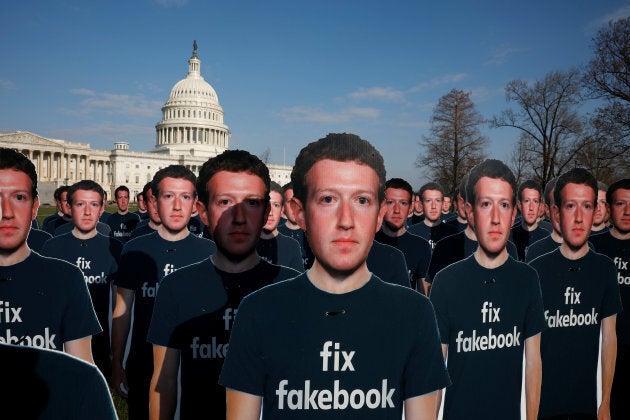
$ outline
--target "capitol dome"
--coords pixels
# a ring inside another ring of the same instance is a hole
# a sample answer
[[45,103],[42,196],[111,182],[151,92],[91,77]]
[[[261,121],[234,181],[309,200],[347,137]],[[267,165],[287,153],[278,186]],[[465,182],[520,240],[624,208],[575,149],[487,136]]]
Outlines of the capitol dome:
[[215,90],[201,75],[200,68],[201,63],[197,54],[197,45],[194,41],[192,55],[188,62],[189,66],[188,75],[173,86],[168,100],[162,109],[162,119],[156,126],[156,147],[155,152],[174,155],[193,156],[208,158],[221,153],[228,148],[229,134],[229,129],[223,122],[224,113]]

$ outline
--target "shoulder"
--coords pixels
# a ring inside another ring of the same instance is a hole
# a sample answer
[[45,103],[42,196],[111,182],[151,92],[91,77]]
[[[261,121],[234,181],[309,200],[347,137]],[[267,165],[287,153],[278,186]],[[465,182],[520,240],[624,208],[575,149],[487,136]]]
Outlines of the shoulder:
[[151,247],[151,245],[156,243],[156,241],[161,241],[162,239],[157,232],[154,232],[149,234],[140,236],[130,240],[124,244],[123,249],[123,253],[130,251],[137,250],[141,250],[147,247],[147,246]]
[[46,273],[46,281],[64,281],[78,275],[83,282],[83,275],[80,269],[74,265],[70,263],[60,259],[52,257],[44,256],[31,250],[31,254],[28,258],[28,264],[30,269],[42,273]]
[[294,278],[302,274],[296,270],[292,268],[280,265],[272,264],[262,259],[261,258],[259,263],[255,269],[262,277],[266,279],[270,279],[276,281],[280,281]]

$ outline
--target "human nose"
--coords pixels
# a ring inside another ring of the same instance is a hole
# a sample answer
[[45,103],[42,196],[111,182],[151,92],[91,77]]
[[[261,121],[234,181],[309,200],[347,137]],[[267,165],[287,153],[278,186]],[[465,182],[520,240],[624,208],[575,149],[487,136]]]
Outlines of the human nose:
[[500,220],[500,211],[499,206],[495,205],[493,205],[491,211],[491,220],[493,224],[499,224]]
[[338,224],[340,228],[344,229],[348,229],[352,227],[353,223],[352,212],[351,205],[348,200],[342,199],[340,203],[339,214]]
[[242,202],[235,204],[232,208],[233,223],[238,224],[244,224],[246,219],[245,216],[244,204],[245,203]]
[[393,210],[395,214],[401,213],[400,212],[400,204],[398,202],[394,202],[394,205]]

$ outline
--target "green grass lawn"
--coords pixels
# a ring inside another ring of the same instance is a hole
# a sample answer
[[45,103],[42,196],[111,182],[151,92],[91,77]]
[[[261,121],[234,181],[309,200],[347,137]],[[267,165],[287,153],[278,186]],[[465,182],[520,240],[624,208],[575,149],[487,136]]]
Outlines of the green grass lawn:
[[[43,228],[42,224],[44,219],[48,216],[52,214],[56,213],[56,206],[43,206],[43,205],[39,207],[37,217],[40,228]],[[110,213],[114,213],[117,211],[117,207],[114,203],[114,205],[106,205],[106,211]],[[129,212],[135,212],[137,209],[137,205],[133,204],[129,204]]]

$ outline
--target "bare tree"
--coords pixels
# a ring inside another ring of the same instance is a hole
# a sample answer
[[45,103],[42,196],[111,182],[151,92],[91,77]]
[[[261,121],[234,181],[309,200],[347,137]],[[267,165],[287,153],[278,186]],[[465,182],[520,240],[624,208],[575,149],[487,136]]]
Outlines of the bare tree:
[[596,114],[592,120],[592,124],[599,136],[603,150],[600,156],[601,160],[608,160],[608,166],[618,164],[619,159],[627,161],[627,157],[630,152],[630,17],[609,23],[607,27],[600,30],[593,40],[594,57],[587,65],[582,79],[583,83],[591,97],[605,100],[603,106],[597,109]]
[[430,135],[424,136],[420,143],[421,151],[416,160],[416,166],[423,169],[429,177],[433,179],[445,188],[445,192],[452,196],[457,191],[458,183],[470,170],[474,166],[484,159],[484,149],[489,141],[480,133],[479,126],[485,122],[470,98],[470,94],[460,90],[454,89],[441,98],[432,113]]
[[513,150],[510,156],[508,165],[512,170],[516,178],[517,185],[518,185],[525,180],[533,178],[533,173],[527,163],[532,159],[527,149],[526,141],[521,136]]
[[536,179],[544,185],[551,179],[556,176],[573,161],[578,150],[585,145],[582,135],[582,121],[577,111],[580,95],[579,73],[575,68],[566,72],[556,71],[547,74],[543,79],[530,84],[521,80],[512,80],[506,87],[506,100],[515,102],[518,107],[516,111],[510,108],[502,112],[500,116],[494,116],[491,122],[492,128],[511,127],[521,131],[519,147],[523,147],[522,156],[527,159],[526,163],[533,172]]

